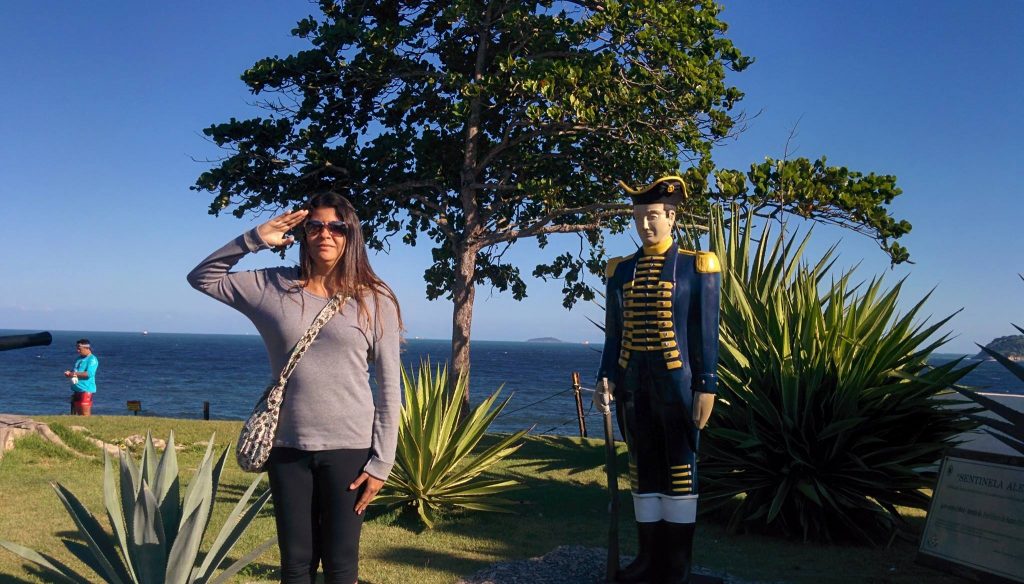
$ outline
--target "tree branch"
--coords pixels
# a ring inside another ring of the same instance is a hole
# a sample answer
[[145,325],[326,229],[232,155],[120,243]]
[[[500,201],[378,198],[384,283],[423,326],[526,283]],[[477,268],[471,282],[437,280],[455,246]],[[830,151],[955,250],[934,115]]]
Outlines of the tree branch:
[[[482,97],[478,91],[471,99],[469,119],[467,119],[460,196],[465,219],[465,237],[469,239],[474,237],[480,226],[479,210],[475,195],[476,191],[472,187],[478,172],[477,157],[481,118]],[[479,85],[483,77],[490,35],[489,30],[494,3],[488,3],[484,17],[477,27],[478,43],[473,76],[473,86]]]
[[[624,215],[628,212],[628,205],[621,203],[598,203],[580,207],[555,210],[536,220],[528,226],[518,229],[512,227],[500,232],[494,233],[487,237],[483,238],[484,246],[519,238],[552,233],[568,233],[584,231],[599,228],[604,225],[604,219]],[[555,220],[564,216],[577,214],[591,215],[597,218],[596,222],[581,224],[549,225]]]

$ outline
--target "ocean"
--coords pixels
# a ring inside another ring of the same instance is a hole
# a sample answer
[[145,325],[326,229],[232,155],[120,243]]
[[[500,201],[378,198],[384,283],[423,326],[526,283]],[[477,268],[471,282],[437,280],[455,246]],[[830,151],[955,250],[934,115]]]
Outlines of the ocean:
[[[50,346],[0,351],[0,413],[36,415],[68,413],[70,386],[63,374],[75,360],[74,340],[89,337],[100,363],[94,415],[127,415],[126,401],[141,400],[142,415],[182,418],[201,418],[204,400],[210,402],[211,419],[243,419],[269,381],[269,367],[259,335],[228,335],[52,331],[53,342]],[[491,427],[497,431],[512,431],[532,427],[535,433],[578,434],[576,408],[571,387],[571,372],[579,371],[583,387],[592,387],[600,357],[598,345],[548,342],[472,341],[470,389],[474,405],[501,387],[501,396],[512,396],[506,409]],[[990,392],[1024,394],[1024,384],[995,362],[983,362],[963,382]],[[409,339],[404,346],[402,359],[408,368],[428,358],[434,363],[445,363],[450,357],[450,340]],[[591,410],[589,393],[583,396],[590,436],[602,436],[601,418]],[[947,361],[955,355],[935,355],[935,362]],[[32,331],[0,330],[0,335],[18,334]]]

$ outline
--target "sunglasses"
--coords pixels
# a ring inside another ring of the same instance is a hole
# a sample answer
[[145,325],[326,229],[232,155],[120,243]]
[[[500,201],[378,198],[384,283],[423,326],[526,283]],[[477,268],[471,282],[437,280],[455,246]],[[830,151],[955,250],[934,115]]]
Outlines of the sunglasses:
[[303,228],[306,234],[310,236],[320,234],[325,227],[333,235],[339,235],[343,236],[347,234],[348,230],[348,224],[342,221],[334,221],[324,222],[317,220],[309,220],[304,223]]

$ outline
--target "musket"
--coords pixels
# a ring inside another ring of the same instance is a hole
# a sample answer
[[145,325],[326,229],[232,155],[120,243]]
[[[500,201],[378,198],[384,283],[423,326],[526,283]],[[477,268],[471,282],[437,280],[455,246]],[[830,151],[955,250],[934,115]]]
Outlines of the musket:
[[[616,465],[617,454],[615,445],[610,406],[602,412],[604,425],[606,464],[606,475],[610,499],[609,514],[608,551],[606,571],[606,581],[614,584],[619,567],[619,540],[618,536],[619,512],[618,479]],[[608,383],[602,383],[595,391],[608,391]]]
[[43,346],[50,345],[52,341],[52,335],[48,332],[42,332],[38,333],[4,336],[0,336],[0,351],[25,348],[35,346]]

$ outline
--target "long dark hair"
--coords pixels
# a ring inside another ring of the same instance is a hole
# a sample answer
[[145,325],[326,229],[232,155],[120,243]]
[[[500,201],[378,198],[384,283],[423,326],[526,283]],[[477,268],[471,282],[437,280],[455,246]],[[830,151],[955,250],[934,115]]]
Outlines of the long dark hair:
[[[344,197],[335,193],[324,193],[313,196],[304,207],[310,211],[320,208],[333,208],[341,221],[347,225],[344,249],[342,255],[325,278],[324,285],[330,295],[341,294],[355,299],[361,315],[368,321],[369,317],[366,301],[367,295],[374,295],[375,321],[379,321],[380,301],[383,298],[393,302],[398,316],[399,328],[402,328],[401,310],[396,296],[390,287],[378,277],[370,265],[360,221],[352,204]],[[299,229],[300,279],[304,280],[314,272],[304,231]]]

